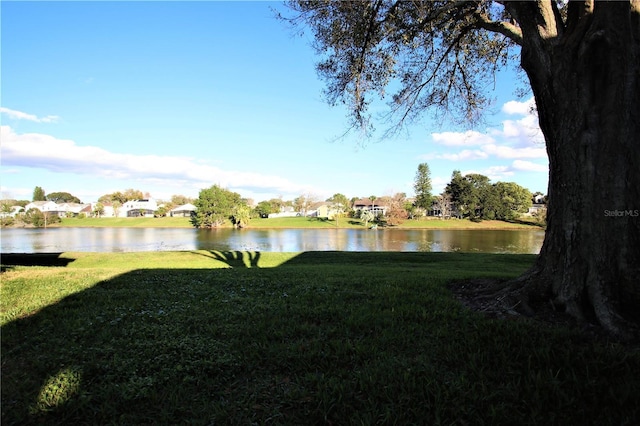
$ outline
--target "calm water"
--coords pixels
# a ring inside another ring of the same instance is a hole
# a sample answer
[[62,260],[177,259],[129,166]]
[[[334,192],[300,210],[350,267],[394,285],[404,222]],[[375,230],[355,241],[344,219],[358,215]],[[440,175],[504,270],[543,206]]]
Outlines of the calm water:
[[343,251],[406,251],[451,252],[527,253],[538,254],[543,241],[544,232],[528,230],[401,230],[381,229],[377,230],[331,229],[276,229],[268,230],[244,229],[199,230],[187,228],[74,228],[18,229],[2,229],[0,236],[2,253],[33,253],[75,251],[98,252],[161,251],[178,250],[241,250],[286,252],[338,250]]

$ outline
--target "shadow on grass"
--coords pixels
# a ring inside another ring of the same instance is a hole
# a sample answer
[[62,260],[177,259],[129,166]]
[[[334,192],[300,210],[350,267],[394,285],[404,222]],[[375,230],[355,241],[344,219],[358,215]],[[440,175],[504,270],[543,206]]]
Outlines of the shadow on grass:
[[231,268],[259,268],[259,261],[261,254],[259,251],[252,252],[250,251],[225,251],[209,250],[205,256],[211,255],[212,258],[216,260],[227,264]]
[[637,373],[640,357],[615,348],[595,348],[571,334],[541,330],[531,325],[490,321],[471,315],[449,297],[442,279],[429,280],[430,275],[452,276],[450,270],[481,273],[515,264],[515,272],[530,264],[533,256],[460,254],[305,252],[276,268],[248,269],[245,256],[256,266],[261,255],[238,252],[211,252],[212,259],[225,261],[232,269],[155,269],[135,270],[116,276],[2,327],[2,424],[296,424],[453,423],[470,424],[550,424],[629,423],[640,414]]
[[14,266],[46,266],[65,267],[76,259],[65,258],[59,257],[64,253],[9,253],[9,254],[0,254],[2,265],[2,271],[13,269]]
[[536,226],[542,229],[543,229],[547,228],[545,223],[541,223],[534,221],[518,219],[513,219],[509,220],[505,220],[505,222],[509,223],[525,225],[532,226]]

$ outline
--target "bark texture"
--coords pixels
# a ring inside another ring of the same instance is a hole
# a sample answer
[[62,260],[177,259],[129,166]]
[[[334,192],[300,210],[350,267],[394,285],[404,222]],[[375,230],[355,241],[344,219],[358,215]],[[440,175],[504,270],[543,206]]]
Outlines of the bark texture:
[[626,339],[636,334],[640,310],[640,34],[638,2],[581,3],[568,9],[567,26],[553,26],[554,16],[538,9],[536,3],[522,2],[512,5],[512,13],[517,16],[523,32],[522,65],[529,77],[537,105],[541,129],[545,135],[550,165],[548,196],[548,224],[543,246],[534,268],[513,284],[528,305],[551,300],[556,307],[579,319],[599,323],[610,332]]

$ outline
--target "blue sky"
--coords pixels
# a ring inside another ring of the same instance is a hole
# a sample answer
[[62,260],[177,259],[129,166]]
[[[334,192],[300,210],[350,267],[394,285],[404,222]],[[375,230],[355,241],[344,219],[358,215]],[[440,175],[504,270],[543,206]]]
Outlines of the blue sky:
[[46,192],[69,192],[86,202],[96,201],[101,195],[130,188],[148,192],[153,198],[168,199],[175,193],[196,198],[200,190],[216,183],[258,201],[280,196],[286,200],[307,193],[321,200],[339,192],[351,197],[383,196],[402,191],[413,197],[413,181],[419,162],[429,163],[435,192],[441,192],[455,169],[486,174],[494,181],[513,181],[531,190],[546,193],[548,161],[530,99],[515,99],[516,78],[507,71],[495,82],[494,105],[484,124],[470,131],[425,119],[397,138],[361,143],[355,134],[336,140],[346,129],[348,121],[343,107],[330,107],[321,95],[324,84],[315,73],[316,58],[309,35],[297,36],[281,22],[275,19],[273,9],[283,10],[281,2],[1,2],[1,192],[2,198],[31,199],[34,186],[42,186]]

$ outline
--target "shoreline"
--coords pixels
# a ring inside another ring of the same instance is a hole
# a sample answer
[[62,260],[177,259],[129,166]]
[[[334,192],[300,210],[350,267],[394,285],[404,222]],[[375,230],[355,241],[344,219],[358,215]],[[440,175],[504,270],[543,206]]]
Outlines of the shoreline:
[[[357,230],[368,231],[423,230],[459,230],[463,231],[476,230],[486,230],[490,231],[509,230],[521,230],[543,231],[546,229],[538,225],[516,224],[505,223],[505,225],[490,225],[470,226],[466,224],[461,226],[380,226],[374,229],[361,226],[266,226],[252,225],[242,228],[236,228],[227,225],[215,228],[204,228],[200,229],[212,231],[227,229],[250,230],[274,230],[297,229]],[[46,227],[22,226],[14,226],[2,227],[2,230],[15,229],[47,229],[70,228],[143,228],[152,229],[156,228],[161,229],[198,229],[191,226],[170,225],[150,226],[146,226],[138,224],[125,225],[119,224],[106,224],[102,225],[92,224],[54,224]]]

